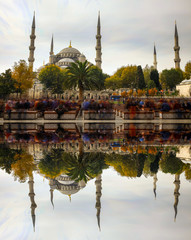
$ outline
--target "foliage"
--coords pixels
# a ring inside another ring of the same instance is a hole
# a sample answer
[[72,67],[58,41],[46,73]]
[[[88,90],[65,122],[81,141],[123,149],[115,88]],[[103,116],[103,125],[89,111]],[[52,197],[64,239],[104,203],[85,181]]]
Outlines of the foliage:
[[138,89],[137,91],[137,95],[140,97],[145,95],[146,91],[144,90]]
[[187,75],[189,78],[186,79],[189,79],[190,77],[191,75],[191,61],[188,61],[185,66],[185,73],[189,75]]
[[0,144],[0,168],[4,170],[8,173],[10,174],[12,169],[11,165],[16,162],[15,155],[21,152],[18,150],[10,149],[7,145],[3,144]]
[[45,154],[44,158],[40,160],[38,167],[39,167],[41,173],[48,177],[53,178],[54,178],[58,176],[63,172],[65,168],[64,169],[65,161],[65,154],[64,150],[60,149],[52,149],[51,151]]
[[184,163],[182,163],[182,161],[178,158],[177,158],[175,153],[172,152],[168,153],[166,153],[166,152],[162,154],[162,157],[160,163],[159,162],[161,170],[165,173],[178,174],[180,174],[183,170]]
[[149,80],[147,86],[148,89],[156,88],[155,82],[153,80]]
[[146,86],[143,73],[142,68],[140,65],[138,66],[137,67],[137,78],[136,76],[137,87],[135,88],[140,89],[144,89]]
[[155,69],[153,69],[150,73],[150,78],[153,82],[154,80],[155,85],[158,90],[161,90],[161,86],[159,80],[159,74],[157,70]]
[[104,153],[97,152],[99,153],[82,153],[77,155],[75,154],[71,154],[67,153],[66,152],[67,156],[65,163],[65,168],[66,174],[76,181],[80,181],[83,180],[86,182],[90,179],[91,179],[102,173],[102,170],[107,168],[108,167],[104,161],[105,155]]
[[106,89],[110,89],[115,90],[121,88],[121,82],[119,78],[117,76],[113,75],[113,76],[106,78],[105,83],[105,85]]
[[32,171],[35,170],[35,165],[33,157],[28,153],[24,151],[20,153],[18,153],[14,156],[15,162],[11,164],[11,165],[13,176],[21,182],[25,182],[27,180],[28,176],[30,176],[32,175]]
[[92,65],[87,62],[87,60],[84,62],[83,63],[78,61],[74,63],[70,63],[72,64],[67,68],[67,78],[64,85],[68,89],[74,89],[79,88],[79,98],[82,102],[83,101],[84,95],[84,90],[87,89],[93,89],[98,88],[98,82],[97,75],[93,75],[92,72],[96,72],[95,71],[95,68],[94,71],[91,70]]
[[166,70],[163,70],[160,76],[160,80],[162,87],[167,89],[171,89],[171,90],[176,87],[176,85],[180,83],[183,79],[183,76],[181,72],[177,69],[171,68],[170,70],[164,69]]
[[122,72],[121,75],[121,79],[123,89],[124,88],[137,88],[137,66],[130,65],[130,66],[125,67]]
[[51,90],[53,94],[59,94],[63,93],[64,89],[64,82],[66,79],[66,71],[65,69],[63,70],[59,67],[55,65],[48,65],[41,70],[39,74],[39,79],[41,82],[46,88]]
[[149,89],[148,92],[149,96],[155,96],[157,93],[157,89],[155,88],[151,88],[153,89]]
[[9,94],[15,92],[16,88],[15,90],[15,85],[16,81],[12,78],[12,74],[11,69],[9,69],[4,72],[6,73],[2,73],[0,76],[0,95],[2,98],[6,98]]
[[19,62],[14,64],[12,73],[12,77],[15,81],[15,86],[14,84],[17,93],[21,93],[25,92],[32,87],[33,83],[33,79],[35,78],[35,74],[32,70],[32,68],[28,66],[25,60],[20,60]]
[[[93,90],[103,90],[105,87],[104,82],[105,84],[105,79],[109,77],[109,75],[105,74],[103,74],[102,70],[96,66],[92,65],[89,70],[89,75],[91,80],[96,82],[95,86],[92,86],[91,89]],[[86,89],[89,90],[90,90],[90,89]]]
[[144,69],[143,67],[143,72],[146,85],[148,85],[148,83],[151,79],[150,80],[150,75],[151,71],[155,68],[153,66],[149,67],[147,64]]

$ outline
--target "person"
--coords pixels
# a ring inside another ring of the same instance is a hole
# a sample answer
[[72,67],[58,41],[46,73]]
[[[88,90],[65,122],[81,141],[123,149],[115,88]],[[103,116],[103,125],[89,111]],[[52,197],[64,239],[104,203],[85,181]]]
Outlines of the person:
[[10,100],[9,100],[6,105],[5,108],[5,110],[8,115],[8,119],[10,120],[11,118],[12,104]]

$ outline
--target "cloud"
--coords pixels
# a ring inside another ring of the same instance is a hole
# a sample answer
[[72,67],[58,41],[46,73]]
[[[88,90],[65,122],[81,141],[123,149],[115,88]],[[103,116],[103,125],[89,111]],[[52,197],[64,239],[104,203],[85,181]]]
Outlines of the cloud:
[[36,0],[22,0],[18,1],[10,0],[5,1],[0,0],[0,14],[1,18],[0,33],[1,34],[0,45],[1,56],[0,63],[0,72],[12,66],[14,62],[20,59],[28,59],[29,53],[28,47],[30,42],[29,35],[30,35],[33,12],[35,11],[36,15],[36,32],[35,69],[42,65],[43,60],[48,61],[50,47],[51,35],[54,34],[55,47],[54,52],[57,53],[69,45],[69,41],[72,40],[72,45],[85,54],[90,62],[95,62],[95,54],[97,14],[100,9],[101,15],[103,63],[103,70],[111,74],[121,65],[134,64],[140,64],[144,67],[147,64],[152,65],[153,59],[153,45],[156,41],[158,64],[159,70],[174,67],[174,21],[177,20],[180,43],[181,51],[180,49],[181,65],[183,69],[186,62],[191,59],[190,53],[191,49],[190,43],[191,41],[191,26],[187,23],[191,21],[191,13],[190,15],[191,4],[190,0],[167,0],[156,1],[148,0],[117,0],[58,0],[54,1],[48,0],[44,1]]

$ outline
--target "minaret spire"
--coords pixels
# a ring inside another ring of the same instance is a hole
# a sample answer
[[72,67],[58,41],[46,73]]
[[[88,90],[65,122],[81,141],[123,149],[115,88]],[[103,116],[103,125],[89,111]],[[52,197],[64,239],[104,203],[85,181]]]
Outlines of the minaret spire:
[[175,62],[175,66],[176,70],[178,68],[180,68],[180,62],[181,60],[179,56],[179,49],[180,51],[179,43],[178,34],[176,20],[175,23],[175,32],[174,36],[175,44],[174,49],[175,53],[175,57],[174,62]]
[[31,214],[33,226],[34,232],[35,230],[35,209],[37,206],[34,199],[35,194],[34,191],[34,185],[33,176],[32,173],[30,177],[29,175],[29,182],[28,180],[29,188],[29,195],[31,203]]
[[102,181],[101,174],[97,176],[96,179],[95,183],[96,187],[96,203],[95,207],[97,210],[97,215],[96,213],[97,219],[97,221],[99,229],[101,230],[100,225],[100,219],[101,205],[101,201],[100,201],[102,193],[101,192],[102,188],[101,184],[102,186]]
[[32,25],[30,39],[29,54],[29,59],[28,57],[29,64],[29,68],[30,66],[33,70],[33,64],[35,60],[34,58],[35,42],[35,37],[36,39],[35,32],[35,11],[34,13]]
[[52,34],[51,45],[50,50],[49,63],[52,64],[54,63],[54,53],[53,49],[54,47],[53,36]]
[[175,183],[174,197],[175,197],[174,208],[175,212],[174,221],[176,221],[177,211],[178,204],[179,200],[180,192],[179,194],[180,184],[180,176],[179,174],[175,174],[175,178],[174,185]]
[[154,42],[154,60],[153,64],[155,69],[157,70],[157,57],[155,44]]
[[95,57],[96,66],[101,69],[101,65],[102,61],[101,56],[102,55],[101,48],[101,30],[100,17],[100,13],[99,11],[98,18],[97,28],[96,43],[96,59]]

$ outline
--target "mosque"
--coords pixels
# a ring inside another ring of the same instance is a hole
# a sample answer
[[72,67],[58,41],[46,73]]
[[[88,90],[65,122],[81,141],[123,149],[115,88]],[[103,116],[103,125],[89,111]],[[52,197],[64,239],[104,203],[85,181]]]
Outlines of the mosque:
[[[38,77],[39,72],[46,66],[54,64],[62,68],[68,67],[73,62],[79,61],[84,62],[86,59],[85,55],[71,45],[71,40],[69,46],[63,49],[58,53],[54,55],[54,41],[52,35],[49,57],[49,62],[43,66],[39,67],[37,71],[37,77],[34,82],[33,88],[29,92],[29,97],[34,98],[38,98],[42,97],[44,92],[43,89],[43,85],[39,82]],[[95,62],[97,67],[101,69],[102,59],[101,35],[100,12],[98,15],[97,29],[96,40],[96,55]],[[29,66],[33,68],[33,64],[35,60],[34,56],[35,46],[35,37],[36,39],[35,30],[35,16],[34,14],[32,25],[30,38],[29,55],[28,62],[29,60]],[[175,57],[174,59],[175,65],[175,69],[179,69],[181,60],[179,54],[180,48],[179,44],[179,40],[177,26],[175,21],[174,46]],[[185,97],[191,96],[191,78],[190,80],[184,81],[177,86],[178,91],[181,96],[187,96]],[[157,56],[155,44],[154,45],[154,59],[153,63],[154,69],[157,69]],[[70,93],[69,94],[69,90],[67,94],[66,92],[67,97],[73,95],[77,96],[77,91]],[[63,96],[65,99],[66,97],[64,94]],[[90,95],[92,93],[87,93]],[[99,93],[100,95],[103,93]],[[97,92],[96,95],[97,97]]]
[[[33,88],[29,90],[29,97],[35,98],[39,98],[43,96],[43,85],[39,82],[38,77],[38,75],[42,69],[46,66],[54,64],[62,68],[63,69],[69,66],[73,62],[79,61],[81,62],[85,62],[86,58],[84,54],[82,54],[79,50],[71,46],[71,40],[69,46],[63,49],[58,53],[54,55],[54,42],[53,35],[52,37],[49,56],[49,62],[46,64],[37,69],[37,77],[34,82]],[[96,59],[95,57],[96,66],[101,69],[102,57],[101,59],[102,54],[101,50],[101,31],[100,16],[100,12],[98,15],[97,29],[96,40]],[[36,39],[35,30],[35,16],[34,14],[32,25],[30,38],[29,55],[28,62],[29,60],[29,66],[33,68],[33,64],[35,60],[34,56],[35,46],[35,37]]]

